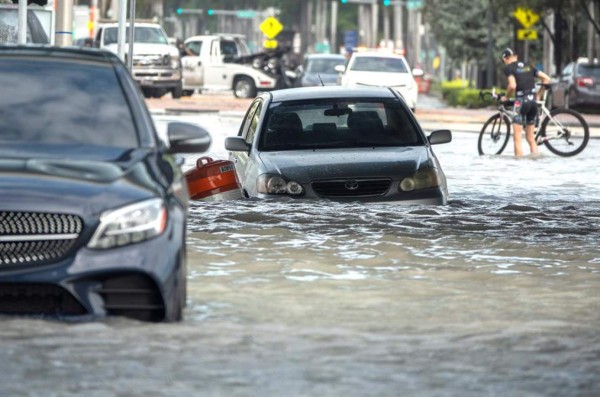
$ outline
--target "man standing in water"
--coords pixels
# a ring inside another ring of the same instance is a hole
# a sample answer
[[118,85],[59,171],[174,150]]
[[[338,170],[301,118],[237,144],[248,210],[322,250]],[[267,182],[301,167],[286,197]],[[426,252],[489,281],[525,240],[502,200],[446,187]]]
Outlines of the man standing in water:
[[529,145],[531,154],[538,155],[538,148],[535,141],[534,132],[538,109],[537,102],[540,98],[543,91],[543,87],[536,92],[536,78],[541,79],[543,84],[550,84],[550,77],[546,74],[531,66],[518,61],[518,57],[512,49],[508,48],[502,52],[502,60],[505,66],[504,73],[507,77],[508,83],[505,97],[501,100],[506,100],[514,95],[516,96],[514,106],[515,115],[513,121],[514,152],[515,156],[519,157],[523,155],[522,144],[522,138],[523,126],[525,127],[526,139]]

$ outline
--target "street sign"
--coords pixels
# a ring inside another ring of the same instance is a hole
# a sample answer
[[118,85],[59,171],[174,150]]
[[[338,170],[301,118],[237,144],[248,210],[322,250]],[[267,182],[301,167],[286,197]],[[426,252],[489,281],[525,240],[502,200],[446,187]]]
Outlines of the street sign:
[[538,33],[536,30],[532,29],[518,29],[517,32],[517,36],[518,40],[537,40],[538,38]]
[[406,5],[408,10],[409,9],[417,9],[423,7],[423,1],[421,0],[407,0]]
[[525,29],[528,29],[536,23],[539,19],[539,15],[533,12],[532,10],[519,7],[514,11],[513,15],[521,24]]
[[279,21],[275,17],[271,16],[263,21],[259,26],[260,30],[264,33],[267,38],[272,39],[278,35],[282,31],[283,27]]
[[263,43],[263,47],[266,49],[273,49],[277,48],[278,44],[277,40],[270,39],[268,40],[264,40]]

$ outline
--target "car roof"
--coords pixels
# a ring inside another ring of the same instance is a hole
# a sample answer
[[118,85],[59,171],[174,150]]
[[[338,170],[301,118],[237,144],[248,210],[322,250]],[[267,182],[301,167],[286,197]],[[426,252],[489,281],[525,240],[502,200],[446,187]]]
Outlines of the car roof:
[[271,91],[270,94],[273,102],[317,99],[334,98],[371,98],[392,99],[398,97],[387,87],[366,87],[354,86],[350,87],[336,86],[319,86],[315,87],[307,87],[293,88]]
[[[148,27],[161,28],[163,27],[159,24],[146,22],[135,22],[133,27]],[[118,22],[112,22],[110,23],[103,23],[99,26],[106,27],[116,27],[120,26]],[[126,27],[127,26],[131,25],[129,23],[125,23]]]
[[111,52],[106,50],[88,47],[64,47],[45,45],[28,44],[26,45],[0,45],[0,56],[9,55],[18,55],[42,57],[53,57],[57,58],[83,60],[110,63],[118,62],[119,58]]
[[340,54],[326,54],[315,53],[311,54],[308,54],[304,55],[304,58],[311,59],[317,58],[334,59],[343,59],[347,58],[344,55]]
[[392,58],[405,59],[402,55],[391,52],[369,51],[362,51],[358,52],[354,52],[351,57],[375,57],[388,58]]
[[197,35],[189,37],[185,40],[185,42],[193,40],[212,39],[220,38],[231,39],[245,39],[245,36],[241,34],[228,34],[214,33],[216,34],[202,35]]

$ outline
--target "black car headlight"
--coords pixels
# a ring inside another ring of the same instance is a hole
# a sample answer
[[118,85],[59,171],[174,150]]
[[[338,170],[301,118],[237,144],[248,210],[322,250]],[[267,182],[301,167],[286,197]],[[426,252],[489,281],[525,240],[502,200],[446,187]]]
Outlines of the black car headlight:
[[257,189],[259,193],[266,194],[281,194],[298,195],[302,194],[304,190],[301,185],[301,184],[295,181],[287,181],[282,177],[278,175],[263,174],[258,177],[257,185]]
[[88,248],[97,249],[107,249],[141,242],[157,236],[163,233],[166,227],[167,221],[167,210],[164,201],[158,198],[154,198],[112,210],[101,213],[99,226],[88,244]]
[[400,183],[399,187],[399,191],[407,192],[422,189],[435,187],[440,186],[441,182],[441,178],[437,169],[429,167],[427,168],[423,168],[417,171],[413,174],[409,176],[404,178]]

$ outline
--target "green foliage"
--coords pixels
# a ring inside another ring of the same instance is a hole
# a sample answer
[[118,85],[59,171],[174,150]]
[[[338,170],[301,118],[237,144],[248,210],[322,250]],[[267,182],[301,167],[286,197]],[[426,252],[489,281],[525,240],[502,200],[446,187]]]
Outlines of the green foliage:
[[468,82],[464,80],[454,80],[441,83],[442,98],[446,100],[447,104],[454,107],[479,108],[487,107],[490,104],[480,100],[479,94],[480,90],[468,87]]

